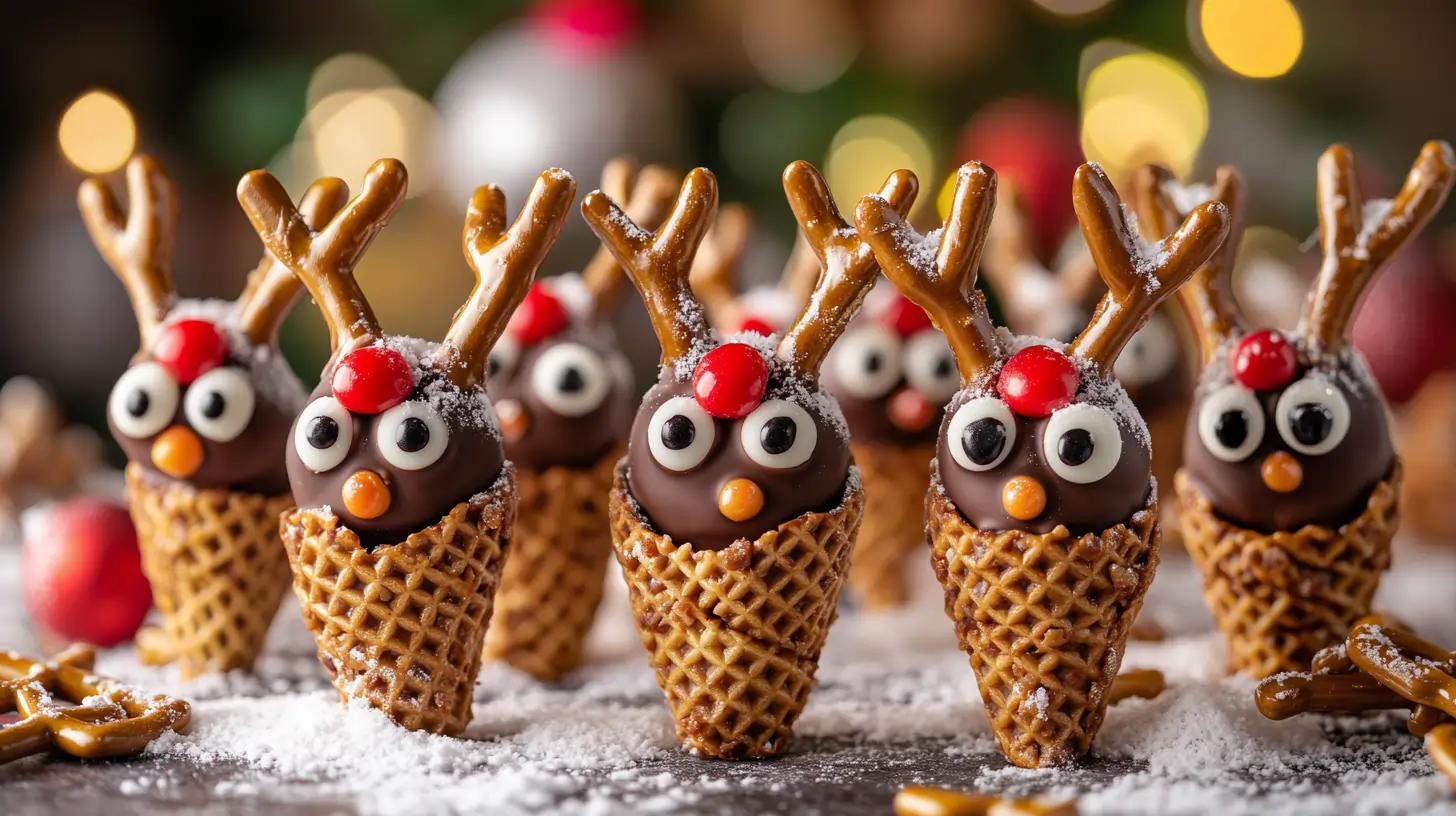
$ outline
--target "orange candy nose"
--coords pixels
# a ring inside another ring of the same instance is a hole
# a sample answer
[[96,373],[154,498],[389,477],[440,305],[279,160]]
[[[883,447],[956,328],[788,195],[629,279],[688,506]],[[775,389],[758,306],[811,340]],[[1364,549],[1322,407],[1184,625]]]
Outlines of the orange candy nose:
[[1002,504],[1008,515],[1018,520],[1028,521],[1036,518],[1045,510],[1047,499],[1045,488],[1037,479],[1023,474],[1010,479],[1002,488]]
[[391,496],[389,488],[378,474],[372,471],[362,470],[351,475],[342,488],[342,497],[344,505],[348,512],[358,518],[368,520],[380,517],[390,508]]
[[503,436],[508,441],[513,441],[521,439],[529,428],[530,423],[529,416],[518,401],[511,399],[504,399],[494,404]]
[[729,519],[736,522],[742,522],[753,518],[762,510],[764,503],[764,495],[760,487],[754,482],[745,478],[738,478],[730,481],[722,487],[718,500],[719,511]]
[[903,431],[913,432],[923,430],[935,417],[935,408],[921,393],[909,388],[902,388],[893,395],[887,406],[887,413],[893,425]]
[[151,451],[151,458],[154,466],[165,475],[175,479],[186,479],[194,475],[201,466],[204,458],[202,442],[196,433],[187,427],[173,425],[161,433],[154,441]]
[[1299,488],[1303,478],[1302,467],[1297,459],[1290,453],[1283,451],[1272,452],[1261,462],[1260,471],[1263,482],[1270,490],[1280,493],[1289,493]]

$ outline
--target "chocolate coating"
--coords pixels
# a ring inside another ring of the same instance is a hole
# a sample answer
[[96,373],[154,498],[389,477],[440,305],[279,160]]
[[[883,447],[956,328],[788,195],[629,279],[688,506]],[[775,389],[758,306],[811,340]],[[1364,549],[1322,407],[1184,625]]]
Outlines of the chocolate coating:
[[[892,420],[891,409],[892,400],[903,391],[915,391],[903,372],[907,369],[909,349],[902,343],[900,364],[901,375],[894,385],[879,396],[868,398],[857,396],[840,379],[841,356],[855,353],[853,344],[847,342],[868,318],[861,317],[856,319],[829,357],[822,378],[825,387],[839,402],[853,439],[860,442],[906,446],[927,444],[934,441],[944,416],[944,395],[931,395],[918,392],[934,409],[926,423],[918,429],[901,427]],[[947,345],[943,350],[946,370],[951,381],[958,382],[958,373]]]

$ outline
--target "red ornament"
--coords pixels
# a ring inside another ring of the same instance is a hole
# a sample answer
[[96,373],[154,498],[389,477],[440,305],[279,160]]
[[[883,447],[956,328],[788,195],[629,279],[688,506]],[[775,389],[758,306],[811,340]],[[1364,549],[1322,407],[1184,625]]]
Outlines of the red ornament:
[[1257,391],[1281,388],[1296,378],[1298,371],[1298,356],[1295,348],[1283,334],[1274,330],[1262,330],[1248,335],[1240,340],[1229,360],[1231,375],[1243,386]]
[[908,338],[933,326],[928,314],[919,306],[897,293],[882,315],[882,320],[902,338]]
[[92,496],[68,500],[43,513],[22,543],[21,559],[23,600],[31,617],[46,634],[65,641],[80,641],[107,648],[131,639],[141,625],[152,603],[151,589],[142,569],[136,531],[125,507]]
[[400,352],[380,346],[368,346],[347,353],[335,367],[331,380],[333,395],[347,411],[362,414],[375,414],[380,413],[405,401],[414,390],[415,384],[414,374],[408,362]]
[[712,416],[727,419],[741,418],[752,412],[762,401],[766,390],[769,374],[768,365],[759,351],[744,343],[726,343],[706,354],[695,369],[693,380],[694,396],[701,407]]
[[531,346],[564,330],[570,325],[570,315],[559,299],[543,284],[538,282],[529,291],[509,321],[507,328],[522,346]]
[[621,49],[639,26],[641,13],[635,4],[626,0],[540,0],[532,10],[531,16],[536,26],[562,54],[570,57],[595,59],[607,56]]
[[166,369],[177,382],[184,385],[192,382],[204,373],[221,365],[226,359],[228,348],[226,337],[212,322],[199,319],[182,319],[167,324],[160,330],[151,347],[151,357]]
[[738,328],[738,332],[743,333],[754,333],[766,337],[773,335],[775,331],[773,326],[765,320],[751,316],[746,316],[741,321]]
[[1037,345],[1025,348],[1013,355],[1004,365],[997,380],[999,393],[1010,409],[1017,414],[1029,418],[1040,418],[1049,416],[1058,409],[1072,403],[1079,387],[1080,377],[1074,364],[1066,355],[1050,347]]

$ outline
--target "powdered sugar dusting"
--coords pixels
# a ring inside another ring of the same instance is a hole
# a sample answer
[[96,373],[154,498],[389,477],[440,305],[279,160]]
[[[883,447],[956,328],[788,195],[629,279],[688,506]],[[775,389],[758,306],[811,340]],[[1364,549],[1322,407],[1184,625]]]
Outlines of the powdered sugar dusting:
[[289,411],[301,410],[307,397],[307,391],[279,350],[271,345],[254,345],[237,324],[237,302],[215,299],[183,299],[178,301],[169,313],[163,325],[186,319],[197,319],[211,322],[222,331],[227,340],[230,357],[241,362],[247,367],[250,381],[254,386],[260,399]]
[[465,393],[443,376],[435,360],[440,345],[423,339],[389,334],[376,344],[400,353],[410,365],[416,384],[416,397],[427,402],[442,416],[454,416],[461,427],[483,429],[494,437],[500,438],[498,419],[483,387]]

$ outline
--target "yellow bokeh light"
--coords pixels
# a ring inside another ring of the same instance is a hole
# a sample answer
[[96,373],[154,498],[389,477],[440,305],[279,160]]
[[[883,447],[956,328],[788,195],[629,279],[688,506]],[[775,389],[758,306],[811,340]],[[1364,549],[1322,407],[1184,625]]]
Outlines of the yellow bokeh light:
[[1083,92],[1082,147],[1089,160],[1101,162],[1115,179],[1125,175],[1144,163],[1162,163],[1181,176],[1190,172],[1208,129],[1208,110],[1206,94],[1200,81],[1184,66],[1168,57],[1150,53],[1134,53],[1113,57],[1091,70]]
[[1254,78],[1269,78],[1281,76],[1289,71],[1299,58],[1303,44],[1303,28],[1298,12],[1289,0],[1202,0],[1199,18],[1203,38],[1212,54],[1229,69],[1241,75]]
[[1090,14],[1103,8],[1109,4],[1112,0],[1032,0],[1036,5],[1055,15],[1061,16],[1076,17]]
[[346,52],[328,59],[318,65],[311,76],[307,91],[306,104],[310,110],[328,96],[346,91],[363,91],[400,86],[399,76],[384,63],[369,55],[355,52]]
[[[826,181],[842,212],[851,214],[862,196],[879,190],[890,173],[901,169],[909,169],[920,178],[928,178],[934,167],[932,150],[926,139],[911,125],[894,117],[874,115],[855,118],[845,124],[832,140],[825,168]],[[917,199],[916,210],[924,205],[928,197]]]
[[298,143],[312,143],[312,165],[320,175],[341,177],[353,186],[360,183],[368,167],[379,158],[396,158],[404,163],[410,174],[409,196],[414,197],[430,189],[434,180],[437,115],[428,101],[406,89],[387,88],[370,92],[343,91],[324,98],[307,113]]
[[112,171],[122,166],[133,153],[136,143],[136,131],[134,117],[124,102],[113,94],[103,91],[91,91],[76,99],[64,112],[58,127],[58,143],[63,156],[79,170],[89,173],[103,173]]
[[954,190],[958,169],[949,174],[942,184],[936,199],[937,214],[943,222],[948,218],[954,198]]

